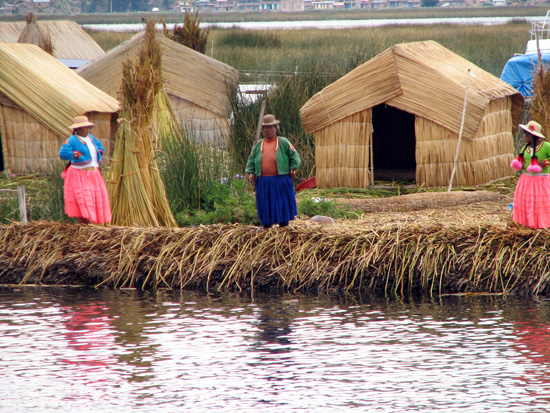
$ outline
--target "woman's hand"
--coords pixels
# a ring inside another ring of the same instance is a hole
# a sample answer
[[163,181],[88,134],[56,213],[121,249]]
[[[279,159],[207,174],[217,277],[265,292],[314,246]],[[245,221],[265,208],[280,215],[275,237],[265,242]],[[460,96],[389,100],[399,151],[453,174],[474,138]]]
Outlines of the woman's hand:
[[81,156],[83,156],[81,155],[83,154],[78,151],[73,151],[73,157],[75,158],[79,158]]
[[252,186],[255,187],[256,182],[256,178],[255,176],[251,174],[249,177],[249,180]]
[[296,174],[297,171],[295,170],[290,170],[290,176],[292,179],[295,178]]
[[543,159],[542,161],[541,159],[540,166],[544,168],[550,166],[550,159]]

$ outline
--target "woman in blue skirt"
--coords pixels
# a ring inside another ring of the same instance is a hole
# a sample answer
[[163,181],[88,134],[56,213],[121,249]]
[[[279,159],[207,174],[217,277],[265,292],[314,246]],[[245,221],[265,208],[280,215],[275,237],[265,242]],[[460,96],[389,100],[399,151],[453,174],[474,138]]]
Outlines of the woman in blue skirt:
[[262,125],[264,137],[254,146],[248,160],[245,172],[250,174],[250,179],[255,186],[257,211],[258,217],[264,228],[270,228],[274,223],[282,227],[288,226],[290,220],[294,219],[297,214],[296,202],[293,182],[292,180],[301,164],[301,160],[294,146],[285,138],[278,135],[280,122],[272,115],[264,115]]

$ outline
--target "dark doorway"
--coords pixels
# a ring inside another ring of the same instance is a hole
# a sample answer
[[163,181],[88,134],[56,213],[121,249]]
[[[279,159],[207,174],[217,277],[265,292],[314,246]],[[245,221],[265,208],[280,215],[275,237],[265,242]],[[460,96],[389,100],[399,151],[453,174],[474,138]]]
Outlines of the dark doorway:
[[374,179],[381,181],[407,181],[414,182],[416,171],[415,149],[416,145],[415,132],[415,116],[409,113],[384,104],[373,107],[372,119],[373,129],[373,147]]

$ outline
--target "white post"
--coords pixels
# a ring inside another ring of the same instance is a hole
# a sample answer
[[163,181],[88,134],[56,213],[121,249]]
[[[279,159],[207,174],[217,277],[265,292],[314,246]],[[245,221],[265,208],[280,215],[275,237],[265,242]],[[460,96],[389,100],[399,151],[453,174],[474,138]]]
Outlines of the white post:
[[448,190],[446,191],[450,192],[452,188],[452,185],[458,161],[459,153],[463,132],[467,102],[468,93],[470,78],[472,76],[471,69],[468,69],[466,86],[464,100],[462,116],[461,124],[458,139],[457,147],[455,155],[453,167],[449,182]]
[[23,224],[28,222],[27,217],[27,209],[26,204],[25,187],[23,186],[18,186],[17,188],[18,196],[19,208],[20,216],[20,220]]

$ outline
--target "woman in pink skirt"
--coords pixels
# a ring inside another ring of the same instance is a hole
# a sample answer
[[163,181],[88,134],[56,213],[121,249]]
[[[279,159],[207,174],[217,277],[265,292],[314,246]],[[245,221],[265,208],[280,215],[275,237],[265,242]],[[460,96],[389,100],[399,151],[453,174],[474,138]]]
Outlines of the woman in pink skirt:
[[516,187],[513,203],[513,220],[520,224],[533,229],[550,227],[550,179],[549,175],[550,157],[550,143],[544,141],[545,137],[541,132],[541,125],[533,120],[524,125],[519,125],[524,131],[523,136],[525,144],[517,157],[510,165],[515,169],[522,172]]
[[62,175],[64,179],[64,189],[65,211],[68,216],[73,217],[81,224],[94,223],[106,223],[111,221],[111,211],[108,194],[104,180],[99,170],[99,166],[104,150],[100,141],[89,133],[94,124],[90,122],[86,116],[77,116],[70,128],[74,134],[68,138],[60,149],[59,157],[70,162]]

